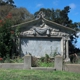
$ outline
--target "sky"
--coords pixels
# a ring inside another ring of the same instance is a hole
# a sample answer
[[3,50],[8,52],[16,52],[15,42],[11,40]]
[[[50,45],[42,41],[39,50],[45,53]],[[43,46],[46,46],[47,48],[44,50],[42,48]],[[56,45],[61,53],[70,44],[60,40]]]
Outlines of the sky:
[[[61,10],[65,8],[63,7],[70,6],[71,10],[70,8],[70,11],[68,15],[70,20],[71,19],[73,22],[80,22],[80,0],[14,0],[15,5],[18,7],[23,7],[27,9],[31,14],[33,14],[38,11],[39,11],[40,8],[48,8],[52,9],[52,8],[56,10],[56,9],[60,9]],[[79,49],[80,47],[80,37],[76,40],[78,40],[77,44],[75,44]],[[80,33],[77,34],[80,36]]]

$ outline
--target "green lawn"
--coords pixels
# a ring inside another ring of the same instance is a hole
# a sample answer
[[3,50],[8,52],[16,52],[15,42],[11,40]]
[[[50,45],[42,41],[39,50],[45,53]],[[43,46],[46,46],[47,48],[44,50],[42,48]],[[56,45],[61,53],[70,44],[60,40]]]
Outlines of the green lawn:
[[35,70],[15,70],[9,69],[11,70],[7,69],[0,69],[0,80],[79,80],[80,78],[80,74],[78,73],[73,73],[61,71],[49,71]]

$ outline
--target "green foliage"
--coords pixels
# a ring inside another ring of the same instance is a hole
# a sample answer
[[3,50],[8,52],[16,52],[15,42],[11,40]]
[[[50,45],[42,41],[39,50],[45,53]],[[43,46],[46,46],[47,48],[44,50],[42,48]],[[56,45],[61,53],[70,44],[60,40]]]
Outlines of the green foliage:
[[3,57],[7,57],[8,54],[9,57],[12,56],[13,47],[14,43],[14,31],[12,34],[11,30],[12,32],[12,26],[11,28],[12,24],[11,21],[9,19],[5,19],[3,24],[1,25],[0,26],[0,56]]
[[[66,7],[65,6],[63,10],[57,9],[56,10],[52,9],[48,9],[42,8],[38,11],[34,13],[35,18],[39,12],[42,11],[44,12],[46,20],[47,19],[53,21],[68,27],[72,24],[72,20],[69,20],[68,13],[70,12],[70,8],[71,7],[67,6]],[[77,28],[77,25],[76,26]]]
[[0,6],[6,5],[10,5],[15,7],[14,2],[13,0],[0,0]]
[[14,5],[14,0],[0,0],[0,19],[4,19],[10,12],[12,14],[12,18],[11,19],[15,25],[18,24],[22,23],[23,22],[31,20],[33,17],[33,15],[29,13],[29,11],[25,8],[21,7],[19,8],[15,6],[17,5]]
[[22,23],[23,22],[28,21],[34,18],[32,14],[30,14],[30,12],[25,8],[14,8],[8,12],[11,13],[13,15],[11,20],[12,20],[15,25],[18,24]]
[[10,59],[10,58],[7,54],[7,57],[4,57],[2,61],[0,61],[0,63],[24,63],[24,59],[19,57],[13,58],[15,59]]
[[39,58],[33,57],[32,58],[32,66],[34,67],[38,67],[36,66],[41,67],[53,67],[54,65],[53,59],[50,58],[48,54],[45,54],[45,57],[42,57],[38,59]]
[[11,59],[11,63],[24,63],[24,59],[19,57],[18,57],[14,59]]
[[39,60],[36,62],[38,68],[39,67],[53,67],[54,66],[54,62],[53,61],[51,62],[45,62],[47,61],[41,62],[43,61]]

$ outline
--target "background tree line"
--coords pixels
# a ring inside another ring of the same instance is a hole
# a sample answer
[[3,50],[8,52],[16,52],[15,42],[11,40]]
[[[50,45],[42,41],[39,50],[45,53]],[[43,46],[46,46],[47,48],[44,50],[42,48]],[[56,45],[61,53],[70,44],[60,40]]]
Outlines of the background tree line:
[[12,0],[0,0],[0,19],[4,19],[6,16],[7,15],[10,13],[12,14],[12,19],[11,19],[13,22],[13,24],[17,24],[21,23],[25,21],[31,20],[33,17],[32,13],[31,15],[30,12],[26,9],[22,7],[18,8],[17,8],[15,4],[14,6],[14,1]]
[[[71,22],[73,21],[69,19],[68,14],[70,11],[70,7],[68,6],[64,7],[64,8],[63,10],[57,9],[56,10],[52,9],[48,9],[42,8],[38,11],[33,14],[32,14],[25,8],[21,7],[19,8],[15,5],[13,0],[0,0],[0,53],[2,57],[6,56],[6,54],[9,54],[10,58],[13,54],[15,49],[15,47],[13,51],[12,47],[13,49],[13,45],[15,42],[14,38],[13,40],[15,34],[16,34],[14,30],[13,34],[14,32],[14,36],[11,31],[12,31],[12,30],[11,26],[14,25],[27,21],[31,20],[32,19],[37,16],[37,14],[41,11],[43,11],[45,15],[46,20],[47,19],[55,22],[65,26],[65,27],[69,27],[75,29],[77,32],[80,28],[80,26],[79,28],[80,23],[74,22],[76,23]],[[74,50],[74,52],[80,52],[80,49],[75,47],[72,43],[76,43],[77,41],[77,37],[79,37],[75,35],[77,34],[73,34],[71,37],[71,39],[69,43],[69,49],[72,54]],[[6,22],[3,24],[4,20]],[[3,48],[5,50],[2,50],[2,46]],[[10,19],[5,19],[8,18]],[[3,22],[1,22],[2,20]]]

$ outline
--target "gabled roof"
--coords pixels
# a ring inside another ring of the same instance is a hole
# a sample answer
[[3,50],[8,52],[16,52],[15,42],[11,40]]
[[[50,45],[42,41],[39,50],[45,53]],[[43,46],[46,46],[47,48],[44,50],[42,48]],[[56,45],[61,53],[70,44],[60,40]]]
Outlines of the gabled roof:
[[52,21],[48,20],[44,18],[45,14],[44,16],[43,12],[40,12],[37,16],[39,17],[35,19],[33,19],[33,20],[22,23],[21,23],[17,25],[13,25],[12,27],[21,26],[21,27],[25,27],[26,24],[26,26],[32,23],[35,23],[42,19],[43,20],[47,23],[54,24],[52,25],[60,26],[60,27],[68,30],[74,33],[77,31],[73,29],[62,25]]

